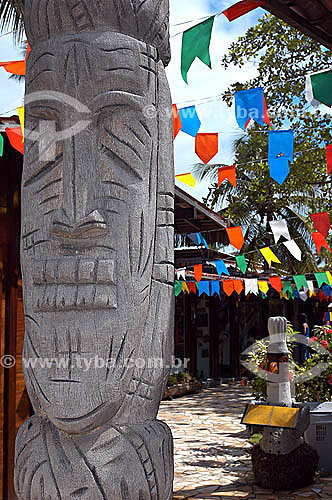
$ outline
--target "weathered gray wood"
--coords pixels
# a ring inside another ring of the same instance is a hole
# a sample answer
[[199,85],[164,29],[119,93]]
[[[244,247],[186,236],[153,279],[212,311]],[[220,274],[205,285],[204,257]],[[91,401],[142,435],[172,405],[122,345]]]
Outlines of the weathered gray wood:
[[174,184],[170,93],[164,68],[169,59],[168,0],[25,0],[25,23],[32,50],[27,67],[26,133],[22,196],[22,221],[21,250],[26,326],[24,358],[36,363],[25,367],[26,382],[36,415],[22,426],[16,442],[15,486],[19,500],[71,500],[76,499],[167,500],[172,497],[173,467],[172,436],[166,425],[155,420],[171,364],[173,336],[174,268],[173,260]]

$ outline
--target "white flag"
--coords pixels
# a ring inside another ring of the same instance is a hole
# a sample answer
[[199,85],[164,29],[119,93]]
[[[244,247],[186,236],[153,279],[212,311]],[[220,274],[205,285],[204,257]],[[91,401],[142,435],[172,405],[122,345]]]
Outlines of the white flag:
[[291,240],[290,236],[287,223],[285,220],[279,220],[275,221],[269,221],[270,226],[274,236],[275,242],[277,244],[281,236],[285,237],[287,240]]
[[177,275],[177,279],[180,280],[182,278],[185,282],[186,278],[186,269],[180,269],[182,270],[177,270],[176,275]]
[[309,291],[313,294],[315,294],[315,290],[314,286],[313,281],[309,281],[307,280],[308,287]]
[[299,261],[303,260],[302,259],[302,254],[301,250],[297,244],[294,240],[289,240],[291,241],[283,242],[283,243],[289,251],[294,257],[296,259]]
[[308,298],[308,290],[306,287],[304,290],[299,292],[299,295],[301,299],[305,302]]
[[246,295],[250,293],[257,295],[259,294],[258,284],[258,280],[256,279],[245,279],[245,295]]

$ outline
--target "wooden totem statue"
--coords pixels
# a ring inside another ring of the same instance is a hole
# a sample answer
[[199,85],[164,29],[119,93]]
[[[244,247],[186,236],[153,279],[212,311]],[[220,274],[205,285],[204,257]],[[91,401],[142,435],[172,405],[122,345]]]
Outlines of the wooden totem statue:
[[171,365],[173,330],[174,271],[173,256],[174,193],[171,98],[164,67],[170,61],[168,0],[25,0],[25,26],[31,49],[27,66],[25,118],[25,152],[22,188],[22,219],[21,250],[26,326],[24,357],[25,380],[35,413],[20,429],[16,444],[15,487],[19,500],[168,500],[172,498],[173,466],[172,438],[169,428],[156,417]]

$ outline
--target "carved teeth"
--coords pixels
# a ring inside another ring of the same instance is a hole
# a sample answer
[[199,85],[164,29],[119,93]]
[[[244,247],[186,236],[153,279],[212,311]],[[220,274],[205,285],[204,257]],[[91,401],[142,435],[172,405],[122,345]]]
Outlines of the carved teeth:
[[100,260],[98,263],[97,283],[106,283],[104,284],[114,283],[114,261],[110,260]]
[[114,275],[114,260],[103,260],[95,261],[91,260],[66,258],[65,260],[61,259],[57,260],[37,261],[34,262],[33,281],[35,285],[56,284],[72,285],[83,284],[115,284]]

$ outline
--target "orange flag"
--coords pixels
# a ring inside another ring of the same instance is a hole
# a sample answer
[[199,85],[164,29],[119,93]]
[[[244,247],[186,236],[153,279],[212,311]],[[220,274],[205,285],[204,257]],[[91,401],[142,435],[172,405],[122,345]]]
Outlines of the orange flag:
[[234,289],[239,296],[244,289],[244,285],[242,280],[233,280]]
[[173,114],[173,139],[175,139],[178,134],[181,130],[182,128],[182,124],[179,112],[176,104],[173,104],[172,108]]
[[280,277],[270,277],[269,280],[272,287],[279,293],[282,291],[283,285],[282,281]]
[[31,50],[29,44],[29,42],[27,46],[27,51],[25,59],[26,60],[16,61],[0,62],[0,67],[2,66],[6,71],[12,74],[24,76],[26,73],[26,64],[27,58]]
[[7,134],[9,140],[12,147],[24,155],[24,144],[22,141],[23,138],[21,126],[17,126],[19,127],[10,128],[6,128],[5,130]]
[[197,294],[197,287],[196,282],[187,282],[187,286],[190,292],[195,293],[193,294]]
[[218,170],[218,187],[222,184],[225,179],[227,179],[236,189],[236,165],[232,165],[234,166],[230,166],[220,167]]
[[223,289],[225,293],[227,296],[231,296],[234,291],[234,284],[233,280],[226,280],[224,281],[223,282]]
[[196,136],[195,146],[195,150],[198,157],[202,160],[205,165],[218,153],[218,133],[198,133]]
[[195,265],[194,268],[194,272],[195,280],[199,283],[201,280],[203,272],[202,268],[202,264],[200,265]]
[[226,230],[230,241],[230,244],[239,250],[241,250],[242,247],[244,243],[244,239],[242,229],[239,225],[238,227],[227,228]]
[[314,232],[316,233],[312,233],[312,238],[316,247],[318,255],[320,255],[321,249],[322,246],[330,252],[331,252],[331,250],[324,236],[319,232]]

